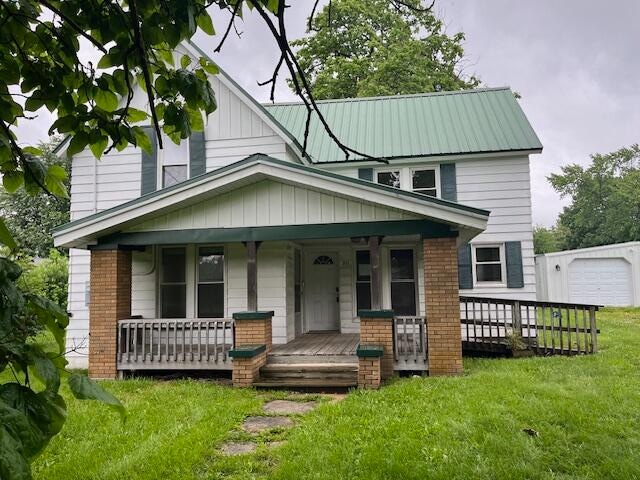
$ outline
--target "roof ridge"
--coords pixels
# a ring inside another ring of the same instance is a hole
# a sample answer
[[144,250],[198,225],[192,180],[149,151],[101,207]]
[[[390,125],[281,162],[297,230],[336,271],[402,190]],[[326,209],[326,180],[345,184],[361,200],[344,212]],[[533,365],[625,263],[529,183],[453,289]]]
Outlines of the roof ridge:
[[[409,98],[414,98],[438,96],[458,95],[496,91],[512,90],[510,86],[504,86],[500,87],[491,87],[471,89],[461,90],[453,90],[434,92],[425,92],[421,93],[363,97],[345,98],[334,99],[316,100],[317,104],[356,102],[379,100],[391,100]],[[284,102],[270,102],[260,103],[267,108],[274,106],[287,106],[304,105],[303,101],[286,101]]]

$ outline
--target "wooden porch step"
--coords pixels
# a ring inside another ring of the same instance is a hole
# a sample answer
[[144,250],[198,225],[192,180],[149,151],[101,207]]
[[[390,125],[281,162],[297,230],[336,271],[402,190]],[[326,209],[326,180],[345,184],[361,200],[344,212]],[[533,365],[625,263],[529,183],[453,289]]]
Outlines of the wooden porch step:
[[293,371],[302,372],[306,371],[325,372],[358,372],[358,363],[266,363],[268,364],[261,368],[261,371],[266,372],[274,372]]
[[354,355],[302,355],[296,354],[292,355],[276,353],[272,353],[267,356],[267,364],[352,364],[357,366],[358,362],[358,358]]
[[253,386],[261,388],[324,388],[328,389],[339,388],[349,388],[357,386],[357,378],[294,378],[260,379],[256,382],[254,382]]

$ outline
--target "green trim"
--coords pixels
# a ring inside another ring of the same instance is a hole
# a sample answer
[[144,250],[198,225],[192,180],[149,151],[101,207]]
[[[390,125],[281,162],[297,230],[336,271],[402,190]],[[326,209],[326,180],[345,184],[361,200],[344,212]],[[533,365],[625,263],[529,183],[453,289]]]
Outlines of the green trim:
[[361,318],[393,318],[394,314],[393,310],[358,310],[358,316]]
[[359,344],[356,350],[356,355],[362,358],[382,357],[384,353],[384,347],[379,345],[363,345]]
[[251,345],[239,346],[232,349],[228,353],[230,357],[235,358],[252,358],[267,350],[266,349],[266,345],[262,344],[260,345]]
[[215,178],[232,170],[260,162],[265,162],[319,175],[338,180],[413,199],[425,204],[432,204],[444,206],[458,210],[488,217],[490,213],[489,211],[421,194],[395,188],[356,178],[348,177],[344,175],[312,167],[276,159],[263,154],[253,154],[247,158],[177,184],[142,196],[98,213],[64,224],[53,229],[54,234],[79,225],[90,223],[111,214],[183,188],[189,185],[201,182],[206,179]]
[[247,311],[245,312],[237,312],[232,314],[232,318],[235,320],[260,320],[272,318],[274,314],[274,311]]
[[111,249],[120,246],[129,246],[212,243],[290,240],[361,237],[376,235],[406,235],[417,234],[424,238],[456,238],[459,232],[451,230],[449,226],[428,220],[400,220],[396,221],[362,222],[346,223],[273,226],[192,229],[157,231],[116,233],[98,239],[98,245],[109,245]]

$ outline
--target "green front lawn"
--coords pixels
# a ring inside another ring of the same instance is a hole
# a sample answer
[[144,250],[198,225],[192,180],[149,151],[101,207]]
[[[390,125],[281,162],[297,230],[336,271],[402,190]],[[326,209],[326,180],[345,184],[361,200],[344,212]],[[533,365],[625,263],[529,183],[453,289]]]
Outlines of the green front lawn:
[[[108,479],[273,478],[280,479],[475,478],[640,478],[640,309],[607,310],[599,314],[600,353],[594,356],[517,359],[466,359],[464,376],[453,378],[421,378],[399,379],[377,392],[355,392],[339,403],[324,401],[317,410],[297,419],[298,425],[288,431],[259,436],[257,453],[230,458],[219,455],[215,449],[225,440],[248,438],[238,430],[244,416],[259,413],[265,400],[287,396],[283,393],[244,391],[209,382],[131,380],[107,383],[107,387],[125,402],[129,417],[124,426],[113,412],[97,404],[69,399],[70,417],[62,432],[34,464],[36,479]],[[268,448],[268,440],[286,440],[282,447]]]

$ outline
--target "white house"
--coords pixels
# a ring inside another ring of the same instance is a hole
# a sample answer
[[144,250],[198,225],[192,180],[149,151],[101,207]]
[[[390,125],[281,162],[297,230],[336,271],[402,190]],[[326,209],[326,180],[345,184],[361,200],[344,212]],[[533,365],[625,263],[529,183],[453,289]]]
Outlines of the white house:
[[563,302],[586,303],[613,306],[640,306],[640,242],[622,243],[550,253],[535,256],[538,300]]
[[[458,294],[536,300],[536,287],[532,232],[529,157],[543,148],[510,89],[499,88],[400,96],[322,101],[318,103],[336,135],[346,144],[378,159],[374,160],[354,156],[347,161],[314,117],[311,125],[307,155],[302,155],[305,109],[298,103],[260,105],[224,72],[212,78],[219,108],[209,117],[204,131],[177,146],[168,141],[150,156],[133,147],[106,155],[98,162],[88,150],[74,156],[71,175],[71,221],[53,234],[57,245],[70,247],[69,308],[72,316],[67,339],[72,367],[89,367],[93,376],[113,376],[112,347],[97,349],[103,319],[95,321],[115,299],[110,298],[98,309],[98,297],[115,285],[100,283],[112,273],[89,271],[102,252],[128,252],[122,272],[130,277],[130,298],[114,293],[124,310],[106,313],[112,323],[126,315],[144,319],[170,319],[229,318],[240,311],[273,311],[271,332],[273,345],[286,344],[308,332],[330,331],[355,335],[361,333],[359,310],[392,311],[399,317],[428,317],[448,319],[459,329]],[[448,314],[438,302],[437,286],[444,285],[453,274],[456,281]],[[185,45],[182,53],[200,56],[196,47]],[[449,247],[453,248],[454,262],[448,265]],[[429,370],[437,371],[435,355]],[[110,262],[119,267],[118,253]]]

